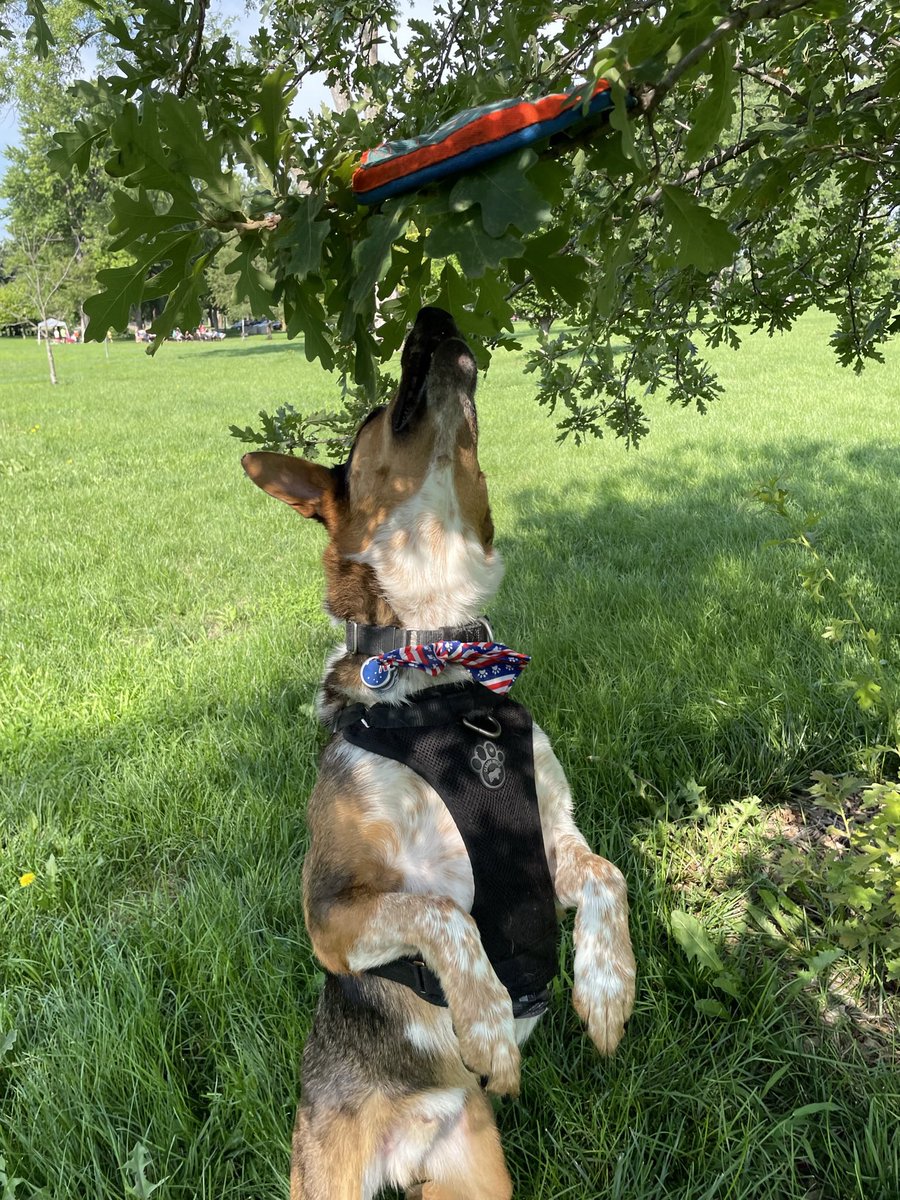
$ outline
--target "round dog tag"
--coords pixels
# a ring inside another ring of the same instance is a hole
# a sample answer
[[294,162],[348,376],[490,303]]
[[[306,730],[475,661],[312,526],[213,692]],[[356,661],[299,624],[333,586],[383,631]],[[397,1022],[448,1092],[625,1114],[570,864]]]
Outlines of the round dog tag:
[[388,688],[394,681],[396,672],[393,666],[380,662],[376,656],[366,658],[360,669],[360,675],[363,682],[371,689],[375,690]]

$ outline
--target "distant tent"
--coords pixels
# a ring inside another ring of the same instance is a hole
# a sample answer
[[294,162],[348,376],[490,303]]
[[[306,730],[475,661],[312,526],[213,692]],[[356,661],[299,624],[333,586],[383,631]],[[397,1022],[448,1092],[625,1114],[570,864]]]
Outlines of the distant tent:
[[48,318],[37,323],[37,335],[39,342],[42,336],[48,338],[58,331],[61,337],[66,338],[69,336],[69,330],[67,322],[61,319],[55,318]]

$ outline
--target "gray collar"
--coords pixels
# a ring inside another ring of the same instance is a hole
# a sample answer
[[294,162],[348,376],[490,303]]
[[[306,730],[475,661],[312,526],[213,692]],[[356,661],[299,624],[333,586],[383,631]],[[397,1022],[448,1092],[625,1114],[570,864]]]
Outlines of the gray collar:
[[395,649],[408,646],[423,645],[439,641],[456,641],[469,642],[494,640],[493,632],[488,618],[483,615],[466,624],[426,629],[405,628],[393,626],[378,626],[350,621],[345,622],[346,649],[350,654],[376,655]]

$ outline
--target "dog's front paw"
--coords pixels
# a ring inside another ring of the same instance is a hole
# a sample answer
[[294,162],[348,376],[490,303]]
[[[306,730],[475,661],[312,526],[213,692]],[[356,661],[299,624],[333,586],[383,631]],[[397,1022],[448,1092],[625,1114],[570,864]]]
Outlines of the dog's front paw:
[[461,1057],[466,1068],[482,1079],[487,1091],[500,1095],[517,1095],[519,1090],[520,1064],[520,1053],[516,1040],[512,1004],[508,994],[501,986],[496,996],[481,1003],[468,1021],[456,1013],[454,1020]]
[[604,1055],[612,1055],[621,1040],[625,1025],[633,1009],[635,990],[635,965],[627,929],[617,937],[584,938],[576,950],[573,1001],[576,1012],[586,1025],[590,1036],[600,1053]]
[[478,1022],[458,1038],[462,1060],[467,1069],[480,1078],[487,1091],[497,1095],[518,1095],[520,1083],[520,1052],[513,1034],[500,1033],[487,1029],[484,1022]]
[[622,1038],[625,1026],[633,1008],[634,986],[632,974],[631,981],[617,980],[618,991],[611,993],[606,983],[600,990],[596,985],[576,986],[573,995],[573,1003],[576,1011],[587,1027],[589,1035],[600,1053],[604,1055],[612,1055]]

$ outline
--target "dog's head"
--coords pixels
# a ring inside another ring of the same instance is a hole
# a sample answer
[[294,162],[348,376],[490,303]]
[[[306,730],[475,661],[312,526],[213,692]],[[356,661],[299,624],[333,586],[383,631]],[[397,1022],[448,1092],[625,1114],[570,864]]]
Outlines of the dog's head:
[[426,627],[460,623],[478,615],[501,582],[502,562],[492,545],[493,533],[486,483],[477,458],[478,425],[474,399],[477,374],[475,360],[449,314],[438,308],[423,308],[403,348],[400,386],[390,405],[374,410],[361,425],[346,463],[330,468],[287,455],[259,452],[249,453],[241,460],[248,476],[262,489],[324,525],[330,539],[324,555],[328,610],[337,618],[375,624]]

